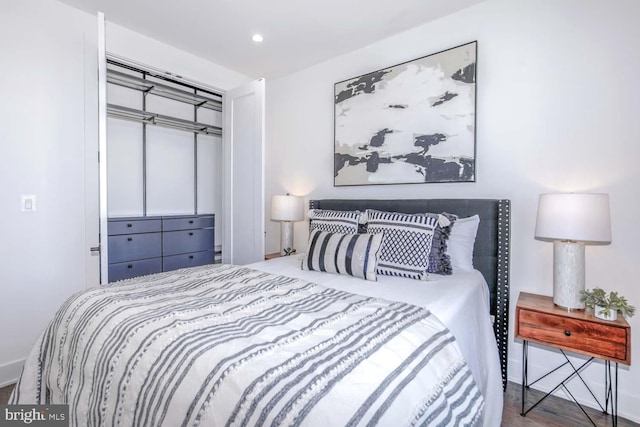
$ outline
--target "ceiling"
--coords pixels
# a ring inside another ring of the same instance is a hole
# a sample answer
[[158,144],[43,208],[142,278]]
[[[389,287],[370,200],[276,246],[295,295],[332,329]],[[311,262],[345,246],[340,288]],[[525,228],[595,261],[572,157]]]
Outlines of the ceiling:
[[[59,0],[67,4],[90,13],[104,12],[107,20],[251,77],[276,78],[305,68],[331,58],[365,46],[374,42],[481,2],[483,0],[182,0]],[[250,39],[255,32],[264,35],[264,42],[257,44]]]

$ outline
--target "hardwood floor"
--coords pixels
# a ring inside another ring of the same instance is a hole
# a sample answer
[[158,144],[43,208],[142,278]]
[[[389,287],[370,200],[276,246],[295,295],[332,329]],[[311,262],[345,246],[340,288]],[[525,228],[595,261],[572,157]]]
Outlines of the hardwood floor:
[[[521,406],[521,385],[509,381],[504,398],[504,405],[502,421],[502,427],[520,427],[547,426],[558,427],[587,426],[592,425],[575,403],[552,395],[525,416],[520,416]],[[611,416],[590,408],[584,408],[598,426],[613,426]],[[539,400],[545,393],[529,389],[527,396],[527,409]],[[618,427],[640,426],[640,424],[618,417]]]
[[[510,382],[505,393],[502,427],[533,427],[538,426],[557,427],[585,426],[590,424],[585,416],[574,403],[554,396],[548,398],[525,417],[520,416],[521,401],[520,396],[520,385]],[[587,409],[588,413],[599,426],[612,426],[611,417],[591,409]],[[0,406],[8,401],[13,386],[8,386],[0,389]],[[528,396],[529,406],[544,394],[530,389]],[[635,423],[619,417],[617,426],[622,427],[640,426],[640,424]]]
[[15,386],[11,385],[1,388],[0,389],[0,405],[8,404],[7,403],[8,401],[12,391],[14,387]]

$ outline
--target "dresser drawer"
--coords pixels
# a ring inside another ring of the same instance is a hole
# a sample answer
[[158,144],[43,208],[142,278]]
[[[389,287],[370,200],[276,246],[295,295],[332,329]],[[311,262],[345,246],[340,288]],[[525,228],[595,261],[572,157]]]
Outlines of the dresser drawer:
[[518,310],[517,329],[516,333],[518,338],[542,343],[555,345],[568,350],[610,359],[626,360],[627,355],[628,329],[619,327],[614,324],[608,325],[602,323],[579,319],[574,319],[552,314],[522,309]]
[[161,231],[162,221],[159,219],[132,219],[128,220],[108,220],[108,235],[114,235],[131,234],[142,233],[159,232]]
[[171,231],[192,229],[205,228],[214,228],[214,215],[209,216],[195,216],[191,217],[169,218],[163,218],[162,223],[163,231]]
[[109,254],[109,264],[113,263],[150,258],[161,257],[162,253],[162,233],[145,233],[143,234],[135,234],[112,236],[108,236]]
[[111,264],[110,263],[108,268],[109,282],[113,282],[139,276],[162,272],[162,258],[152,258],[154,259],[149,259]]
[[169,256],[163,257],[163,271],[169,271],[182,268],[193,267],[208,264],[214,264],[214,250],[206,251]]
[[214,247],[214,229],[196,229],[194,230],[163,232],[163,256],[173,255],[210,250]]

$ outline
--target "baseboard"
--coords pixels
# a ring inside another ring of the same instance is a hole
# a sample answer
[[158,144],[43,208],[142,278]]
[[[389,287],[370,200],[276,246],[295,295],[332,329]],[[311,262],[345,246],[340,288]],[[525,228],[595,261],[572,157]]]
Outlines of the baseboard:
[[21,359],[1,365],[0,366],[0,388],[16,383],[22,371],[25,361],[25,359]]
[[[618,388],[618,416],[640,424],[640,417],[637,411],[637,404],[640,400],[640,394]],[[592,362],[588,369],[592,375],[583,374],[583,378],[596,395],[602,404],[604,400],[604,364],[600,361]],[[581,405],[595,409],[600,409],[591,396],[578,379],[574,379],[569,386],[572,394]],[[551,365],[533,362],[530,357],[528,364],[529,382],[534,381],[542,374],[557,366],[555,362]],[[522,360],[509,359],[509,371],[508,380],[521,386],[522,382]],[[548,378],[530,387],[546,393],[553,389],[563,375],[557,372]],[[570,401],[573,405],[571,398],[561,387],[553,395]],[[625,381],[620,374],[624,374],[624,367],[620,364],[619,371],[619,380]],[[594,376],[594,369],[597,371]]]

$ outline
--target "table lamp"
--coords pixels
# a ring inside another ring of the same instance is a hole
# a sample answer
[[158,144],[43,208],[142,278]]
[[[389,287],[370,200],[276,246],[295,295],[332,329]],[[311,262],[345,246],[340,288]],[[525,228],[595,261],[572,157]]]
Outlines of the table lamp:
[[294,196],[287,193],[287,195],[273,195],[271,201],[271,220],[281,222],[281,254],[287,256],[297,252],[293,247],[293,221],[300,221],[304,219],[304,197]]
[[556,194],[541,194],[539,197],[535,235],[538,240],[554,241],[553,300],[556,305],[570,309],[584,309],[584,303],[580,301],[580,291],[585,290],[585,244],[607,244],[611,242],[611,231],[610,220],[609,199],[608,194],[564,193]]

